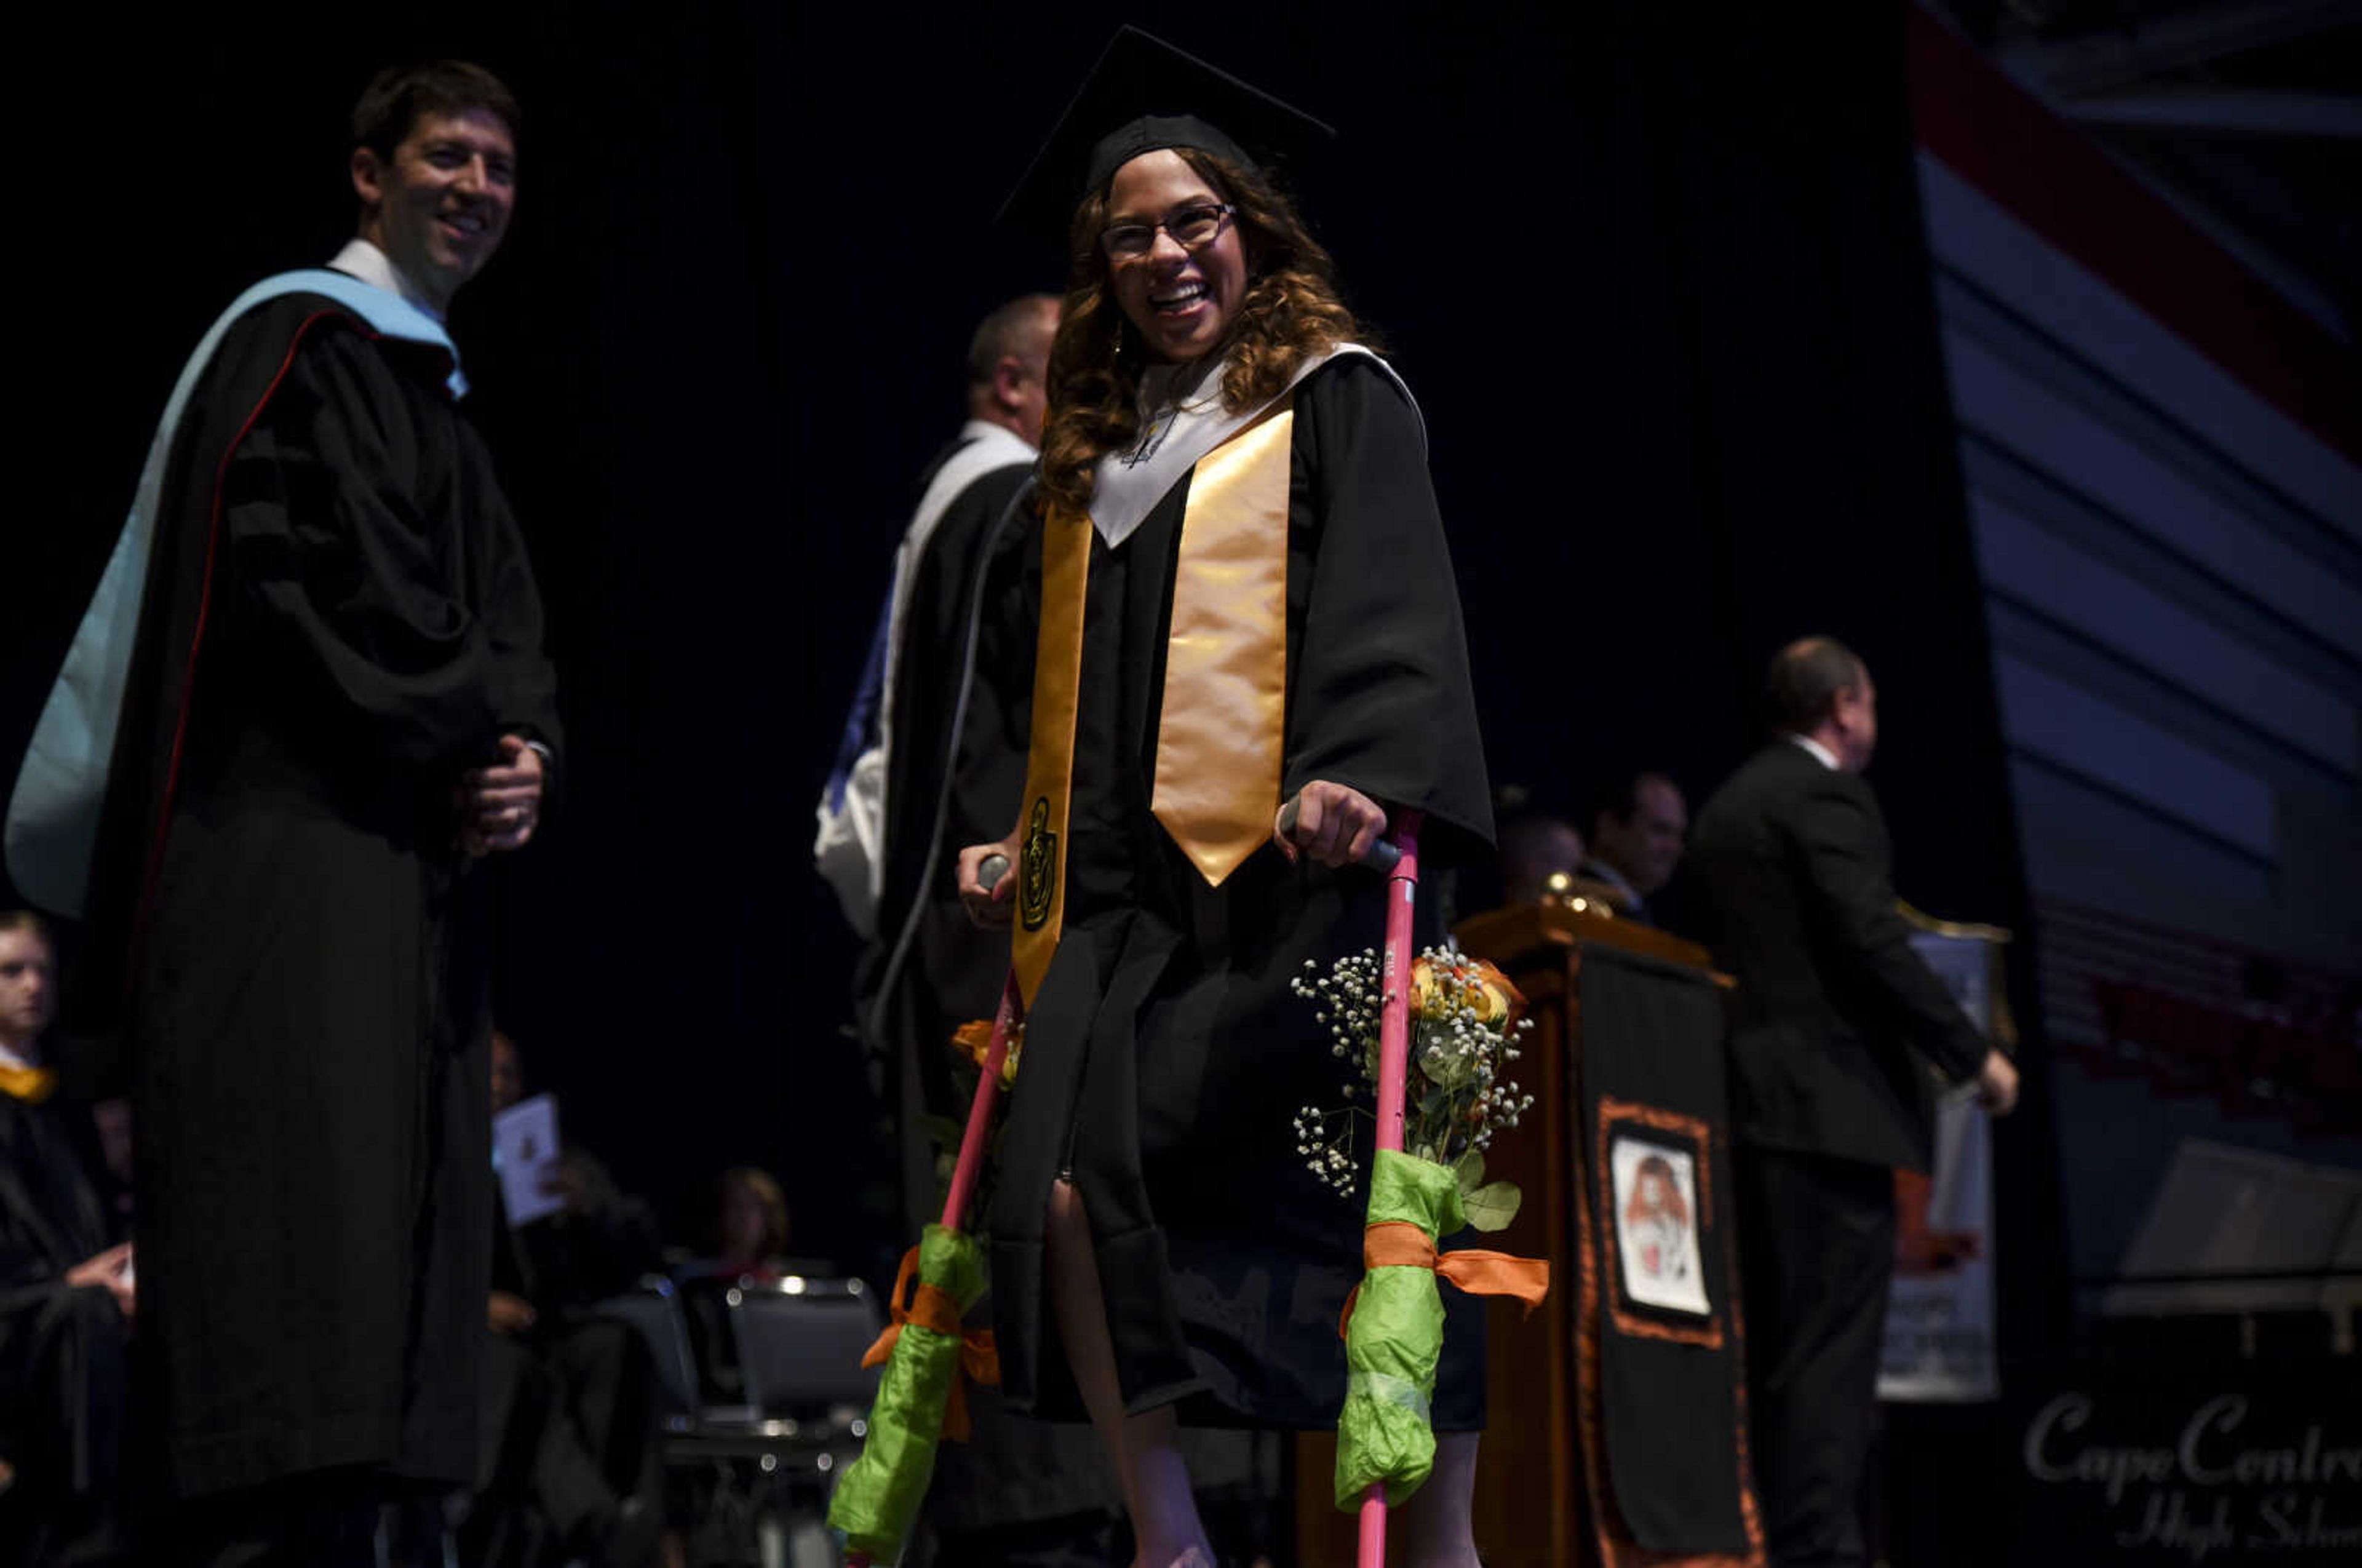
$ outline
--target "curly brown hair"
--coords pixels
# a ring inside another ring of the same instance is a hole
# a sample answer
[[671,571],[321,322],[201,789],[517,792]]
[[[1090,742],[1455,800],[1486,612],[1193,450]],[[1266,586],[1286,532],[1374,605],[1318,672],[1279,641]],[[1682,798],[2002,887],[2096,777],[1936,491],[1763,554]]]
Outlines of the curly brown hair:
[[[1232,412],[1256,407],[1278,395],[1306,359],[1345,341],[1370,341],[1336,291],[1330,257],[1312,237],[1290,202],[1261,173],[1198,149],[1175,148],[1176,153],[1232,206],[1245,250],[1248,286],[1224,338],[1210,352],[1230,357],[1222,380],[1222,400]],[[1087,512],[1100,458],[1129,445],[1140,432],[1139,387],[1148,357],[1138,335],[1112,297],[1099,237],[1109,217],[1108,193],[1102,189],[1081,202],[1069,232],[1070,274],[1047,370],[1048,412],[1043,435],[1041,491],[1044,505]]]

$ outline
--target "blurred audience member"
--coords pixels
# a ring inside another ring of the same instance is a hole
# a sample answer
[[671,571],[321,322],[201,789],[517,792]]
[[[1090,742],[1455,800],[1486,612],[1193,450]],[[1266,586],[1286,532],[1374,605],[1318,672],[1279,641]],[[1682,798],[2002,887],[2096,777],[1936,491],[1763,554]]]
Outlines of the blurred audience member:
[[1592,798],[1588,813],[1590,855],[1582,864],[1582,875],[1614,890],[1626,915],[1645,923],[1658,923],[1649,902],[1671,879],[1682,858],[1687,829],[1687,810],[1682,791],[1669,778],[1654,772],[1635,772],[1617,777]]
[[1498,833],[1503,904],[1512,906],[1533,902],[1545,895],[1553,874],[1578,875],[1587,854],[1581,832],[1562,818],[1531,810],[1504,820]]
[[740,1283],[772,1284],[790,1275],[828,1275],[832,1271],[825,1263],[786,1256],[790,1217],[778,1180],[758,1167],[740,1166],[724,1170],[699,1186],[683,1218],[691,1253],[673,1268],[704,1397],[711,1405],[753,1404],[745,1384],[728,1299],[731,1287]]
[[119,1233],[91,1108],[59,1091],[56,1072],[43,1062],[40,1040],[55,1008],[54,949],[39,916],[0,912],[0,1457],[13,1481],[0,1498],[0,1562],[28,1565],[105,1561],[113,1543],[110,1518],[126,1394],[126,1352],[135,1309],[132,1247]]
[[[602,1165],[582,1149],[565,1145],[547,1188],[564,1206],[553,1214],[512,1229],[503,1204],[495,1234],[483,1437],[477,1504],[461,1533],[462,1559],[481,1568],[531,1568],[581,1560],[600,1566],[655,1563],[662,1543],[664,1487],[657,1372],[636,1330],[599,1311],[599,1303],[626,1291],[661,1265],[656,1226],[647,1205],[621,1192]],[[492,1043],[492,1101],[495,1114],[518,1103],[525,1095],[522,1061],[513,1039],[496,1030]]]
[[707,1184],[693,1221],[694,1259],[677,1272],[682,1275],[773,1281],[800,1269],[785,1255],[789,1234],[789,1214],[783,1191],[777,1180],[762,1168],[739,1165],[724,1171]]
[[[521,1285],[539,1312],[578,1316],[662,1268],[659,1226],[648,1203],[621,1191],[602,1163],[570,1139],[563,1144],[551,1191],[564,1201],[559,1211],[519,1227],[502,1226],[495,1243],[495,1284]],[[496,1029],[492,1040],[492,1105],[495,1115],[523,1100],[525,1091],[521,1056],[513,1039]]]

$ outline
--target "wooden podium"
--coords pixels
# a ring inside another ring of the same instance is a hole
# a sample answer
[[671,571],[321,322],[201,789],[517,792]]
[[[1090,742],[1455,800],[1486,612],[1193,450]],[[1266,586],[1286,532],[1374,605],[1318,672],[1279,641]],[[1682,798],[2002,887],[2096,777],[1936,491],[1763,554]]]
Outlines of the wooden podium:
[[[1525,995],[1534,1022],[1514,1075],[1535,1102],[1519,1127],[1501,1135],[1487,1154],[1487,1175],[1516,1181],[1525,1195],[1517,1220],[1505,1232],[1459,1242],[1549,1260],[1551,1295],[1527,1319],[1514,1301],[1494,1300],[1487,1310],[1487,1428],[1481,1449],[1474,1500],[1475,1539],[1495,1568],[1557,1568],[1590,1560],[1585,1477],[1578,1436],[1576,1307],[1580,1272],[1576,1220],[1584,1191],[1573,1070],[1580,1047],[1580,977],[1584,944],[1607,945],[1711,976],[1710,955],[1694,944],[1616,916],[1593,900],[1576,895],[1473,916],[1456,929],[1462,948],[1500,966]],[[1297,1495],[1298,1560],[1304,1568],[1330,1568],[1354,1562],[1355,1521],[1333,1507],[1334,1436],[1318,1432],[1298,1438]]]

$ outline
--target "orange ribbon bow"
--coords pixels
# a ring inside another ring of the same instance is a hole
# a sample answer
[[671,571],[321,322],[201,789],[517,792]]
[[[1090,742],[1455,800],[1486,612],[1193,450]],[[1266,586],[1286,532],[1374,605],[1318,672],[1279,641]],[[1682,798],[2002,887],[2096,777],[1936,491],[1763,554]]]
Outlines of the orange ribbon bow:
[[962,1342],[959,1367],[964,1375],[952,1380],[942,1430],[954,1441],[966,1441],[971,1430],[965,1392],[966,1380],[998,1386],[999,1380],[999,1365],[993,1331],[982,1328],[963,1331],[960,1308],[955,1297],[939,1287],[917,1279],[919,1249],[915,1246],[905,1252],[889,1300],[891,1320],[865,1354],[861,1364],[865,1368],[881,1365],[889,1359],[906,1325],[915,1325]]
[[[1390,1266],[1428,1268],[1469,1295],[1510,1297],[1521,1300],[1527,1316],[1546,1298],[1551,1267],[1546,1260],[1528,1259],[1496,1251],[1466,1248],[1441,1254],[1418,1224],[1393,1220],[1367,1226],[1364,1234],[1363,1257],[1365,1270]],[[1358,1284],[1349,1297],[1340,1319],[1339,1334],[1342,1339],[1358,1298]]]

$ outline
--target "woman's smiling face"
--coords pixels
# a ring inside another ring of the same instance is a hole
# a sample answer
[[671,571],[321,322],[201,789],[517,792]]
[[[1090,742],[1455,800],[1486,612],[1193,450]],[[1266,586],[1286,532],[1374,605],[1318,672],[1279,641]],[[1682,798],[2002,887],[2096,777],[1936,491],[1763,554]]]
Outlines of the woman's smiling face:
[[[1238,312],[1248,283],[1244,247],[1235,222],[1224,222],[1212,240],[1191,250],[1160,229],[1143,256],[1108,258],[1110,287],[1120,307],[1157,359],[1174,362],[1196,361],[1222,340]],[[1219,205],[1225,200],[1176,151],[1167,149],[1144,153],[1122,165],[1110,181],[1108,226],[1157,226],[1191,208]]]

